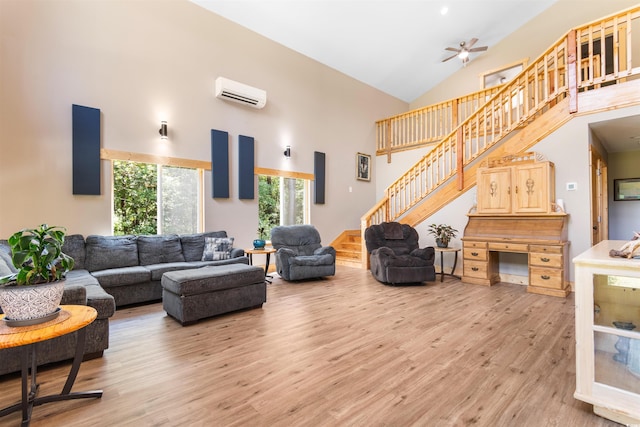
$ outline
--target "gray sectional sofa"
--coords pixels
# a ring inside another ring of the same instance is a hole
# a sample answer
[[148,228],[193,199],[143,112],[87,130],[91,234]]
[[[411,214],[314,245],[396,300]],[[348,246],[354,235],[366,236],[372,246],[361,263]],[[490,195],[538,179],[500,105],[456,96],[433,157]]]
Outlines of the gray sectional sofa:
[[[242,249],[232,248],[225,253],[216,252],[214,258],[222,259],[202,261],[207,237],[223,239],[228,237],[225,231],[210,232],[184,235],[133,236],[98,236],[66,235],[63,252],[74,258],[75,266],[66,276],[65,289],[61,304],[75,304],[92,306],[98,311],[97,319],[87,327],[87,335],[85,349],[85,359],[100,357],[109,344],[109,318],[115,313],[116,307],[162,300],[161,278],[164,272],[235,263],[250,264]],[[71,359],[74,353],[76,337],[75,333],[37,344],[38,365]],[[20,371],[20,348],[0,349],[0,375]],[[7,269],[15,271],[10,261],[10,249],[5,239],[0,241],[0,271]]]

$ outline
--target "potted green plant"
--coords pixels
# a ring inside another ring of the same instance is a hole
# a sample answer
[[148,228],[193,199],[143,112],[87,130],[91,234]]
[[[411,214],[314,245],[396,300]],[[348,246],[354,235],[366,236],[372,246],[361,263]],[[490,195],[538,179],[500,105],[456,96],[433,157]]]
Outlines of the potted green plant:
[[253,242],[254,249],[264,249],[265,245],[266,245],[265,232],[266,227],[262,226],[259,226],[257,231],[257,235],[258,237]]
[[458,231],[450,226],[445,224],[431,224],[428,231],[435,236],[436,244],[439,247],[443,248],[447,248],[449,243],[451,239],[455,237]]
[[11,260],[17,272],[0,278],[0,306],[5,314],[5,319],[9,325],[21,326],[43,322],[56,317],[59,311],[59,306],[64,288],[64,278],[67,272],[73,268],[75,260],[62,252],[62,246],[64,242],[66,229],[60,227],[43,224],[36,228],[20,230],[9,237],[8,241],[11,251]]

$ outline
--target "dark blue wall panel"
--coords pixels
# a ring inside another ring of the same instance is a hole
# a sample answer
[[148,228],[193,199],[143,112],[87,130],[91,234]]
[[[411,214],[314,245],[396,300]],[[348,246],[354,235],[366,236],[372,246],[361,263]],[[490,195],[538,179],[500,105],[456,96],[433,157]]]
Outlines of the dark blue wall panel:
[[72,107],[72,175],[73,187],[72,191],[74,195],[101,195],[100,179],[101,175],[100,162],[100,110],[95,108],[87,107],[73,104]]
[[239,199],[254,199],[254,138],[252,137],[240,135],[238,143],[239,143]]
[[229,154],[228,143],[229,141],[228,132],[211,129],[211,145],[212,167],[212,198],[229,198]]
[[325,153],[319,152],[314,152],[314,204],[325,204]]

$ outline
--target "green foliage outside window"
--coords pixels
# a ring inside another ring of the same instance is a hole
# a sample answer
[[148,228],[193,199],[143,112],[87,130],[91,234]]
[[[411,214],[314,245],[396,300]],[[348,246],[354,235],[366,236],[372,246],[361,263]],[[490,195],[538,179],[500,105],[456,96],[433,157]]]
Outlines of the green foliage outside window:
[[260,175],[258,182],[259,223],[259,228],[258,237],[267,240],[270,238],[270,233],[272,228],[280,224],[279,204],[280,184],[280,179],[276,177]]
[[270,233],[272,228],[279,225],[285,225],[304,224],[305,202],[305,179],[282,178],[273,176],[266,176],[260,175],[258,182],[259,222],[258,229],[259,238],[270,239]]
[[141,234],[157,234],[157,166],[152,164],[139,163],[123,161],[114,161],[113,165],[114,217],[114,235]]
[[[122,161],[114,161],[113,174],[114,208],[114,235],[139,234],[151,235],[156,234],[185,234],[198,232],[199,194],[199,174],[197,169]],[[160,170],[160,179],[157,178]]]

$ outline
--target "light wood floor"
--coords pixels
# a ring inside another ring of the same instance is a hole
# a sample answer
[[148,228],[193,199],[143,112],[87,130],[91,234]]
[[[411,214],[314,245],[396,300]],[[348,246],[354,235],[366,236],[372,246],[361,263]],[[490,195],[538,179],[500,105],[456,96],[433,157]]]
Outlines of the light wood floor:
[[[119,310],[111,320],[111,343],[103,358],[83,363],[74,391],[103,388],[103,399],[52,403],[34,408],[32,426],[467,426],[610,426],[617,425],[592,414],[591,406],[574,399],[575,377],[574,312],[573,295],[566,299],[528,294],[521,285],[499,284],[490,288],[463,284],[453,278],[419,287],[389,287],[376,282],[367,271],[340,266],[335,278],[292,284],[277,278],[268,287],[268,302],[261,308],[218,317],[184,328],[165,314],[160,303]],[[58,366],[40,373],[41,393],[60,392],[68,367]],[[0,377],[0,408],[19,399],[19,379],[13,376]],[[19,426],[18,413],[0,419],[0,426]]]

